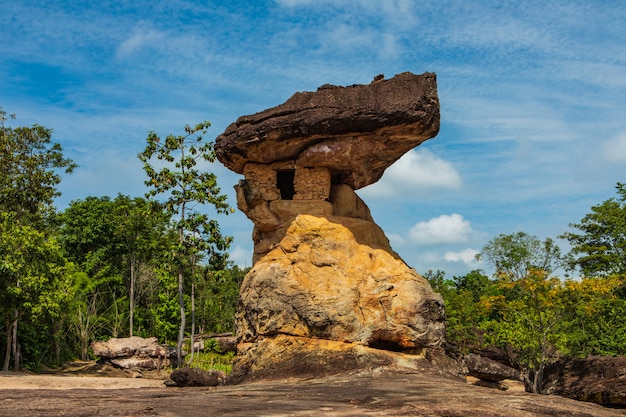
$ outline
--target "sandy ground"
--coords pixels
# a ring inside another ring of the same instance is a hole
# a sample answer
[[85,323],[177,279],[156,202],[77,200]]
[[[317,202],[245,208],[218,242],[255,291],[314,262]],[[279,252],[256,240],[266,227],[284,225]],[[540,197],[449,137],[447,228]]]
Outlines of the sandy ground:
[[83,389],[110,389],[151,388],[166,388],[163,380],[140,378],[109,377],[87,376],[49,375],[39,375],[5,372],[0,372],[0,390],[5,390],[9,389],[16,390],[60,390]]

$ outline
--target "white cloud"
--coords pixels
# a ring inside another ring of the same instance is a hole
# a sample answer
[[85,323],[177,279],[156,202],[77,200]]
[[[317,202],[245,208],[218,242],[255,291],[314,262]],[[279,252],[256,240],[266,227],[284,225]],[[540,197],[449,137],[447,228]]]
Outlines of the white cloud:
[[117,51],[117,58],[125,58],[133,54],[138,50],[146,46],[157,46],[164,37],[164,35],[143,22],[140,22],[135,29],[134,33],[120,44]]
[[455,213],[450,215],[442,215],[424,222],[419,222],[412,227],[409,232],[409,239],[416,244],[421,245],[445,244],[466,242],[473,232],[470,221],[464,219],[462,215]]
[[444,256],[444,260],[451,262],[462,262],[469,266],[475,265],[477,262],[475,259],[476,254],[480,252],[470,248],[468,248],[463,250],[455,252],[451,251],[446,252]]
[[235,263],[235,264],[241,268],[248,267],[252,265],[252,250],[242,248],[242,247],[238,245],[234,249],[229,250],[229,259]]
[[603,148],[606,159],[612,162],[626,162],[626,131],[622,132],[611,140],[610,140],[605,143]]
[[433,189],[459,189],[462,183],[461,177],[451,163],[442,159],[425,149],[421,149],[408,152],[387,170],[380,181],[364,189],[359,193],[368,198],[402,196],[410,195],[417,192]]

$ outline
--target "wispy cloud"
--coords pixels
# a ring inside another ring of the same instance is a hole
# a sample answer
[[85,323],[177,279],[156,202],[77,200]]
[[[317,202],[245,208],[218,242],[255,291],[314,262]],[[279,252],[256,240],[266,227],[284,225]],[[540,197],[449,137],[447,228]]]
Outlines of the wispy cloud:
[[604,143],[603,149],[605,158],[609,161],[613,162],[622,163],[626,163],[626,131],[622,132],[612,139]]
[[151,25],[146,22],[139,22],[131,35],[122,41],[117,50],[117,58],[122,59],[134,54],[138,50],[141,48],[154,48],[158,47],[160,42],[164,41],[165,34],[154,29]]

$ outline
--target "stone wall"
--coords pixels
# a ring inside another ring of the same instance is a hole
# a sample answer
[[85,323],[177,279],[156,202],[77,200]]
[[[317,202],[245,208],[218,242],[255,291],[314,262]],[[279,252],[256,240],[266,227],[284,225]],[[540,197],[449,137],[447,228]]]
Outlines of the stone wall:
[[[263,200],[269,202],[281,199],[306,200],[320,200],[325,201],[329,198],[331,181],[331,177],[330,170],[326,168],[309,168],[296,165],[294,161],[289,161],[270,164],[249,163],[244,166],[244,175],[250,186],[260,193]],[[285,198],[281,197],[281,191],[279,187],[279,174],[289,172],[293,172],[293,184],[291,184],[295,193],[291,198]]]

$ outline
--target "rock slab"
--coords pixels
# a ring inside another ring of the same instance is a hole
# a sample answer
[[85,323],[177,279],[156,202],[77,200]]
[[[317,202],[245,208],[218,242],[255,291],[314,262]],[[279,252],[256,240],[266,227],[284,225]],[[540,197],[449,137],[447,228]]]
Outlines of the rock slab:
[[554,394],[582,401],[594,402],[600,404],[613,407],[626,407],[626,357],[622,356],[615,357],[603,356],[592,356],[584,359],[573,359],[561,360],[547,366],[544,373],[542,388],[545,394]]
[[345,87],[324,85],[315,92],[298,92],[281,105],[253,115],[241,117],[216,138],[215,149],[217,158],[231,170],[243,174],[245,165],[249,163],[271,164],[280,161],[295,160],[297,165],[307,167],[326,167],[331,169],[341,182],[357,189],[376,182],[382,175],[384,170],[409,150],[438,133],[440,118],[435,73],[414,74],[406,72],[387,80],[377,77],[370,85],[356,85]]
[[97,341],[92,344],[92,348],[95,355],[119,368],[128,369],[147,369],[149,370],[160,369],[171,364],[171,359],[176,357],[175,349],[169,346],[159,344],[156,337],[148,338],[134,336],[127,338],[112,338],[107,341]]

